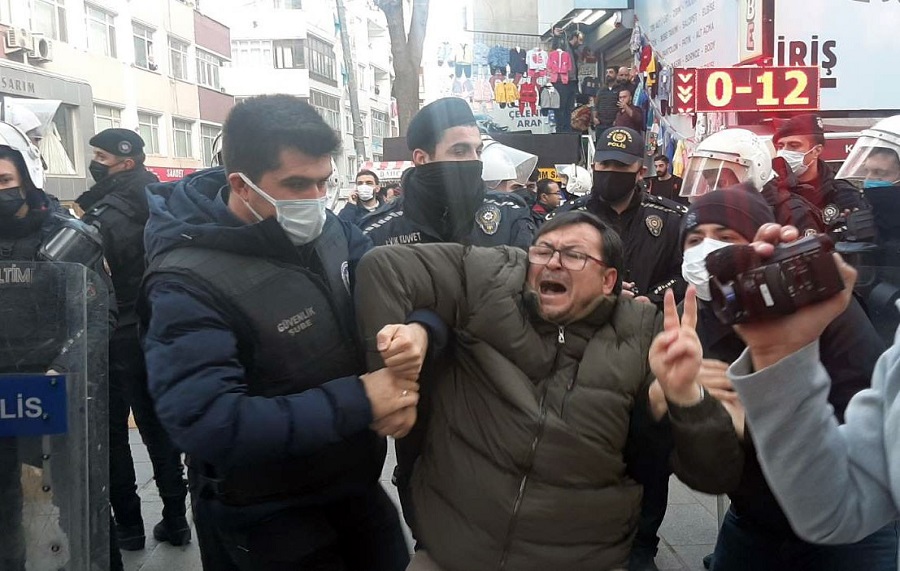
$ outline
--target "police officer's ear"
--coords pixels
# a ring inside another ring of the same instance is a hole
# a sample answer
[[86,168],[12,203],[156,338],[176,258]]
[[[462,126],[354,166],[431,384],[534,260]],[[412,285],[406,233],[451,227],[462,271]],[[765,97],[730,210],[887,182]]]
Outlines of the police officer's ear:
[[130,157],[126,157],[123,161],[122,163],[125,170],[134,170],[137,165],[137,164],[134,158]]

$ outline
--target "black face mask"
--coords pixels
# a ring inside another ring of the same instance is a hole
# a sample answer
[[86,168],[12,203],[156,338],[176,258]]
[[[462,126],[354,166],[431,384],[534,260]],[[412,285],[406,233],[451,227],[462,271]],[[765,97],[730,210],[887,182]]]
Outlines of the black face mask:
[[636,173],[632,172],[598,171],[594,171],[592,193],[592,197],[598,198],[604,202],[614,204],[618,203],[627,198],[628,194],[636,188]]
[[97,182],[101,181],[109,176],[109,170],[111,167],[95,160],[92,160],[89,166],[89,171],[93,179]]
[[404,208],[413,218],[426,223],[437,232],[441,240],[458,242],[467,237],[473,228],[476,213],[483,203],[486,190],[482,178],[482,162],[477,160],[468,161],[439,161],[418,166],[410,172],[408,184],[404,184]]
[[894,238],[900,237],[900,220],[897,215],[900,210],[900,186],[889,186],[864,189],[864,196],[872,208],[877,229],[887,237]]
[[18,187],[3,189],[0,193],[0,218],[8,218],[14,216],[22,207],[27,200],[22,195],[22,190]]

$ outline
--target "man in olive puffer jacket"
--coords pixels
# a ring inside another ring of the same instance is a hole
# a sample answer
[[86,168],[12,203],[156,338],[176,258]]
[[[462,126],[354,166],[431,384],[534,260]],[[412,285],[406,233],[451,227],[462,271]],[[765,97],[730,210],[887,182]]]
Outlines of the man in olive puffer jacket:
[[[700,346],[694,330],[696,307],[693,289],[687,299],[694,312],[687,311],[680,325],[671,295],[664,320],[653,305],[618,297],[621,288],[622,244],[616,233],[589,212],[563,214],[544,225],[528,253],[508,247],[476,248],[447,243],[374,249],[363,259],[357,273],[357,289],[380,302],[360,304],[361,330],[370,341],[384,323],[393,323],[415,309],[434,309],[454,331],[454,339],[440,364],[421,374],[423,399],[431,409],[425,446],[413,472],[412,485],[417,537],[422,548],[408,569],[458,571],[624,570],[640,512],[642,466],[651,455],[672,454],[673,470],[698,488],[735,485],[743,466],[733,451],[736,435],[728,415],[715,398],[705,398],[695,379],[701,363],[687,360],[685,346]],[[374,343],[368,357],[376,364],[379,358]],[[415,415],[414,408],[396,414]]]

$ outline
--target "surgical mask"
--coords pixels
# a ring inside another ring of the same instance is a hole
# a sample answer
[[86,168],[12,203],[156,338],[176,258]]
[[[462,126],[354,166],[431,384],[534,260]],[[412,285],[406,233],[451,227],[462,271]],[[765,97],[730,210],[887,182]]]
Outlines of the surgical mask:
[[705,238],[702,242],[686,250],[683,255],[682,276],[688,283],[695,286],[698,298],[705,301],[711,301],[710,277],[706,267],[706,258],[711,253],[731,245],[726,242]]
[[375,195],[375,189],[372,185],[361,184],[357,186],[357,192],[358,196],[361,201],[365,202],[369,201],[373,199]]
[[14,216],[22,207],[27,200],[22,195],[21,189],[17,187],[0,190],[0,218],[8,218]]
[[616,204],[626,198],[630,192],[634,190],[637,184],[637,173],[633,172],[601,171],[595,171],[594,176],[592,194],[599,197],[602,201],[612,204]]
[[900,181],[893,181],[895,182],[872,179],[865,180],[863,185],[864,189],[881,188],[891,187],[897,185]]
[[797,176],[801,176],[808,170],[810,165],[804,164],[804,158],[814,149],[811,149],[805,153],[799,151],[785,150],[784,149],[777,152],[776,156],[784,159],[793,173]]
[[[321,233],[325,223],[327,198],[323,197],[318,199],[305,199],[277,200],[273,198],[255,184],[243,173],[238,173],[245,183],[249,186],[260,196],[275,207],[276,213],[276,219],[295,246],[302,246],[316,239]],[[248,208],[260,222],[264,219],[250,205],[248,201],[244,201]]]

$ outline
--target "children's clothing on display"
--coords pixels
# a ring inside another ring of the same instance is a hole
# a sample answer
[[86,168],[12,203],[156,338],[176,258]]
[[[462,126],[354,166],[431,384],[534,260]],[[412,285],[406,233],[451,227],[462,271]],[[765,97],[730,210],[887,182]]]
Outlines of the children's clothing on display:
[[455,64],[471,65],[473,62],[473,53],[472,46],[467,43],[461,43],[457,45],[454,53],[455,55]]
[[509,80],[501,82],[497,82],[495,86],[495,101],[499,104],[501,108],[505,108],[507,105],[512,106],[519,98],[519,91],[516,84]]
[[509,50],[498,44],[489,49],[488,59],[488,63],[492,75],[498,73],[506,74],[509,63]]
[[572,69],[573,63],[569,52],[558,49],[550,52],[548,59],[548,70],[551,83],[561,82],[564,84],[569,84],[569,73]]
[[546,111],[552,109],[559,109],[560,105],[560,96],[558,91],[551,84],[542,89],[539,98],[541,110]]
[[520,76],[526,73],[528,69],[528,66],[526,62],[526,56],[527,52],[518,47],[509,50],[509,65],[511,74],[520,74]]
[[548,52],[542,48],[538,47],[528,51],[526,55],[526,62],[530,71],[541,71],[546,70],[548,62]]
[[438,47],[437,56],[437,62],[439,66],[443,65],[445,61],[451,66],[453,62],[453,50],[449,41],[445,41]]
[[537,116],[537,98],[538,100],[537,88],[535,84],[531,82],[530,78],[525,78],[521,84],[519,90],[519,110],[524,116],[524,110],[527,105],[530,109],[533,116]]
[[489,48],[486,44],[479,42],[474,45],[473,50],[473,57],[472,61],[473,65],[480,66],[484,66],[488,65],[488,60]]

